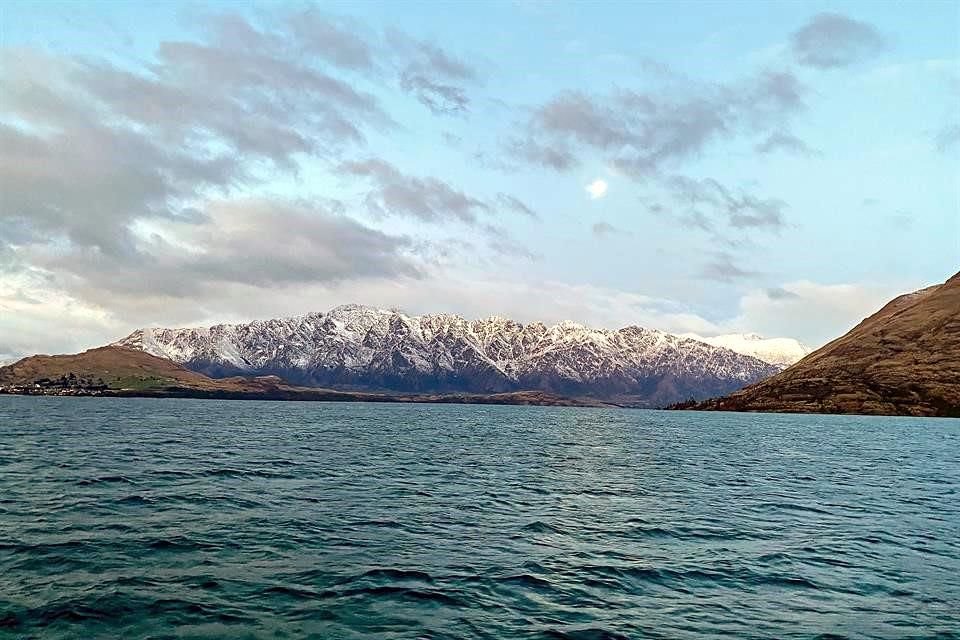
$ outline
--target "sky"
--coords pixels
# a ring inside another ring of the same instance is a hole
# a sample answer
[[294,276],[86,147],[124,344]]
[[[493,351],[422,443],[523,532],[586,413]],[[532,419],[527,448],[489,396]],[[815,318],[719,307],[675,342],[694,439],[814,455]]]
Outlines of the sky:
[[815,348],[844,332],[896,295],[942,281],[960,269],[960,2],[665,2],[249,3],[14,2],[0,4],[0,361],[34,353],[73,352],[115,340],[142,326],[190,326],[294,315],[358,303],[417,313],[457,313],[472,318],[503,314],[523,322],[571,320],[608,328],[634,325],[706,335],[739,332],[794,337]]

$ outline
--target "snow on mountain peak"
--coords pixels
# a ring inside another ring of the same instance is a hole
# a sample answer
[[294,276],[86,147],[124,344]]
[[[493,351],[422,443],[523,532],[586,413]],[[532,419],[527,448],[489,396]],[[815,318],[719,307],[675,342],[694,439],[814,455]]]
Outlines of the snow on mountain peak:
[[294,383],[323,386],[434,392],[494,392],[521,389],[539,389],[563,394],[639,398],[654,405],[723,393],[771,375],[777,368],[729,348],[636,326],[614,330],[594,328],[568,320],[550,326],[537,322],[525,325],[500,315],[471,321],[453,314],[409,315],[399,311],[352,304],[335,307],[330,312],[196,329],[140,329],[117,343],[164,357],[210,375],[278,375]]

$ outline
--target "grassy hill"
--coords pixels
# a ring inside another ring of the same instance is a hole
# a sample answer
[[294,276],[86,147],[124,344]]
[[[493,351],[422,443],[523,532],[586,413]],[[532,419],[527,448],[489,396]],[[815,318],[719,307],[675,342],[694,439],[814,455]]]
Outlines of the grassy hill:
[[692,408],[716,410],[897,415],[960,416],[960,276],[960,272],[944,283],[896,298],[844,335],[810,354],[778,375],[725,397],[700,403]]
[[122,347],[108,346],[70,355],[39,355],[26,358],[0,369],[0,385],[27,385],[45,382],[77,381],[73,386],[82,387],[82,381],[94,386],[104,385],[109,389],[160,389],[171,387],[206,389],[220,388],[220,382],[190,371],[170,361],[139,351]]

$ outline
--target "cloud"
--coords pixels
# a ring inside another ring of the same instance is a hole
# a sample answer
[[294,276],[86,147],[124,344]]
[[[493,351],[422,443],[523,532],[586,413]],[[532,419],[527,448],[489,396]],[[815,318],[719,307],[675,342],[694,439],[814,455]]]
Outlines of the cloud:
[[301,156],[335,156],[347,148],[363,145],[367,130],[394,126],[375,97],[356,89],[324,67],[300,56],[297,44],[235,16],[218,18],[206,41],[164,41],[158,46],[153,64],[137,68],[122,68],[102,60],[51,55],[28,49],[2,50],[0,89],[0,188],[5,195],[0,210],[0,242],[35,242],[46,239],[117,255],[133,253],[131,227],[137,220],[187,217],[193,204],[212,192],[227,193],[258,183],[263,171],[297,172]]
[[782,287],[772,287],[765,290],[766,296],[771,300],[778,300],[797,299],[801,296]]
[[556,143],[546,144],[528,137],[523,139],[515,139],[508,143],[507,156],[523,160],[531,164],[559,171],[567,170],[579,164],[579,160],[566,143]]
[[[29,48],[0,50],[0,276],[0,335],[4,335],[2,356],[49,350],[74,350],[113,339],[133,323],[220,321],[266,310],[279,301],[302,302],[310,292],[341,291],[381,281],[416,282],[438,262],[430,242],[382,232],[348,216],[345,205],[334,200],[303,201],[268,195],[275,179],[296,178],[304,166],[349,168],[350,176],[374,185],[366,202],[392,215],[479,224],[478,217],[502,211],[537,218],[531,205],[505,192],[480,200],[437,178],[408,176],[386,163],[345,162],[365,146],[368,135],[398,128],[378,96],[392,88],[382,80],[400,70],[456,88],[480,81],[474,70],[442,49],[395,33],[384,41],[355,23],[309,10],[260,14],[254,22],[233,13],[202,18],[202,37],[160,42],[147,63],[116,64],[106,59],[55,54]],[[534,254],[501,231],[484,233],[491,253],[531,258]],[[439,109],[466,107],[466,95],[420,84],[419,99],[446,101]],[[376,95],[360,87],[377,87]]]
[[304,52],[322,57],[335,66],[351,70],[372,70],[375,65],[375,54],[369,41],[358,34],[361,26],[342,19],[336,19],[322,13],[313,6],[292,13],[285,18],[289,29]]
[[507,208],[533,219],[539,219],[540,217],[537,212],[524,202],[513,196],[505,193],[497,193],[497,203],[502,207]]
[[817,347],[847,332],[861,320],[877,311],[892,298],[907,291],[919,289],[920,285],[852,283],[826,284],[803,280],[781,284],[782,293],[770,294],[770,290],[757,289],[749,291],[740,299],[738,315],[724,324],[732,331],[751,331],[770,336],[792,336],[811,346]]
[[598,178],[584,187],[592,200],[600,199],[606,196],[608,189],[608,184],[605,180]]
[[[61,291],[51,290],[47,279],[39,272],[27,271],[16,274],[6,274],[0,281],[0,333],[3,337],[3,343],[0,347],[0,366],[26,356],[38,353],[55,353],[74,352],[93,346],[103,344],[126,329],[105,310],[85,303]],[[25,300],[17,293],[22,290],[31,291],[30,300]]]
[[[412,314],[445,312],[460,314],[467,318],[483,318],[494,314],[503,315],[524,323],[533,322],[555,323],[571,320],[592,326],[615,329],[632,325],[636,325],[680,333],[688,331],[710,333],[719,331],[718,325],[702,317],[680,303],[627,291],[581,283],[569,283],[550,280],[525,281],[515,278],[491,278],[451,277],[447,274],[438,273],[421,281],[383,281],[364,283],[359,291],[331,291],[318,299],[322,309],[359,296],[370,303],[387,308],[397,306]],[[538,305],[529,305],[531,299],[537,299]],[[444,300],[442,307],[438,308],[436,300]]]
[[700,272],[700,277],[704,279],[730,284],[743,280],[754,278],[761,275],[759,272],[745,269],[734,263],[733,256],[724,252],[716,254],[716,257],[704,264]]
[[448,220],[455,220],[469,224],[476,224],[480,214],[487,214],[492,211],[491,206],[482,200],[468,195],[455,189],[445,182],[432,177],[422,178],[405,174],[392,164],[380,159],[370,159],[362,161],[352,161],[341,164],[338,169],[340,173],[368,179],[373,186],[364,199],[370,214],[378,216],[405,216],[428,222],[440,222]]
[[686,226],[705,230],[729,245],[736,244],[724,236],[731,230],[742,236],[745,230],[778,231],[786,225],[786,203],[779,199],[761,196],[724,186],[714,179],[679,176],[671,167],[701,156],[716,142],[760,135],[768,140],[761,150],[789,147],[800,150],[800,141],[782,132],[793,116],[805,109],[806,89],[791,72],[768,70],[728,83],[698,83],[664,69],[657,69],[656,78],[667,83],[663,87],[640,90],[620,87],[598,94],[567,90],[532,108],[520,131],[504,144],[509,158],[562,172],[581,164],[581,157],[597,156],[619,173],[662,195],[663,201],[655,204],[661,214],[668,211]]
[[[43,277],[32,273],[0,281],[0,333],[5,339],[0,355],[9,359],[37,352],[73,352],[112,341],[143,325],[211,324],[299,314],[307,310],[322,311],[343,303],[358,301],[382,307],[398,307],[414,314],[448,312],[475,319],[499,313],[522,322],[556,323],[568,319],[598,327],[613,328],[636,325],[678,333],[713,335],[734,332],[754,332],[768,336],[790,336],[816,347],[839,336],[901,292],[921,288],[922,284],[824,284],[801,279],[774,287],[750,289],[739,300],[737,311],[731,317],[709,319],[682,303],[611,288],[546,280],[474,278],[428,269],[418,278],[381,278],[276,288],[253,295],[244,285],[226,284],[211,290],[212,298],[204,305],[176,305],[167,300],[114,313],[60,291],[48,291],[39,285]],[[42,305],[10,301],[15,288],[23,288],[42,298]]]
[[604,221],[600,221],[595,223],[591,226],[591,230],[594,236],[600,238],[608,236],[628,236],[632,235],[630,232],[621,228]]
[[801,64],[820,69],[828,69],[847,66],[881,51],[887,47],[887,42],[883,35],[873,26],[865,22],[858,21],[836,13],[819,13],[791,36],[790,45],[796,60]]
[[31,265],[49,275],[54,285],[72,296],[113,310],[147,304],[145,300],[200,300],[216,297],[218,287],[237,285],[260,289],[378,278],[421,277],[420,262],[412,255],[412,241],[367,227],[333,210],[310,203],[270,199],[212,201],[206,208],[203,223],[157,222],[134,233],[132,253],[117,255],[82,247],[67,250],[40,244],[22,246],[17,250]]
[[401,75],[400,84],[403,89],[413,94],[418,100],[435,114],[440,115],[444,114],[448,115],[461,114],[467,111],[469,106],[469,101],[463,88],[432,79],[422,73],[406,70]]
[[761,142],[755,145],[754,150],[762,154],[767,154],[782,150],[795,153],[799,155],[808,156],[819,155],[819,152],[807,145],[804,141],[793,135],[785,132],[776,131],[770,134]]
[[[0,277],[0,332],[11,357],[40,352],[73,352],[112,341],[141,325],[208,324],[282,314],[299,314],[315,305],[312,296],[339,290],[342,301],[363,300],[357,292],[385,281],[397,283],[422,281],[431,265],[419,256],[414,241],[368,228],[330,208],[294,201],[253,199],[212,202],[205,211],[205,221],[199,225],[167,220],[135,232],[135,256],[116,256],[78,247],[64,253],[48,245],[20,247],[16,251],[31,265]],[[29,300],[20,294],[29,290]]]
[[[384,68],[399,65],[425,75],[457,81],[474,80],[475,71],[439,48],[396,33],[381,47],[356,24],[309,10],[272,14],[277,20],[255,23],[231,12],[203,19],[203,38],[159,42],[150,63],[123,67],[103,59],[51,54],[27,48],[0,50],[0,190],[5,194],[0,213],[0,243],[45,237],[114,253],[130,252],[130,228],[138,219],[179,218],[210,193],[227,194],[254,186],[277,174],[297,175],[303,158],[335,159],[364,144],[370,131],[389,131],[397,126],[376,96],[356,87],[377,79]],[[464,105],[466,97],[450,94],[448,99]]]
[[516,197],[501,192],[491,201],[469,195],[436,178],[413,176],[402,172],[394,165],[377,157],[365,160],[343,162],[336,170],[341,174],[365,179],[373,186],[364,197],[364,202],[369,213],[377,217],[395,216],[412,218],[431,223],[457,222],[473,225],[478,224],[480,216],[496,213],[497,208],[508,209],[526,216],[536,218],[537,214],[527,205]]
[[400,85],[402,89],[412,95],[432,112],[438,115],[463,115],[469,110],[470,102],[465,85],[478,82],[479,75],[476,69],[437,46],[427,42],[415,40],[397,31],[391,31],[387,37],[395,52],[408,60],[399,73]]
[[486,246],[498,256],[510,258],[518,258],[530,261],[534,261],[538,260],[542,257],[525,246],[511,238],[508,232],[504,229],[496,225],[483,225],[482,230],[486,236]]
[[742,191],[734,191],[709,178],[697,179],[678,175],[664,178],[663,183],[666,195],[672,199],[676,210],[681,212],[680,218],[689,226],[699,227],[708,231],[715,231],[714,221],[720,220],[733,229],[762,229],[778,231],[786,225],[785,216],[786,203],[778,199],[761,197]]
[[[349,281],[305,283],[301,285],[259,289],[240,283],[224,283],[208,289],[208,297],[177,300],[161,296],[130,301],[128,306],[117,305],[110,311],[94,302],[82,301],[61,290],[49,290],[42,305],[21,305],[9,308],[0,282],[0,335],[12,338],[3,345],[10,358],[38,352],[73,352],[114,341],[140,326],[169,326],[202,325],[302,314],[306,311],[322,311],[347,302],[361,302],[386,308],[399,307],[410,313],[458,313],[472,319],[499,313],[523,322],[554,322],[573,320],[600,327],[617,328],[633,324],[678,332],[716,333],[720,328],[677,302],[586,284],[575,284],[546,280],[527,281],[513,277],[506,278],[486,277],[480,279],[427,268],[419,278],[369,278]],[[39,285],[19,283],[32,291]]]
[[793,115],[804,108],[804,88],[790,72],[765,71],[738,82],[722,84],[697,84],[677,78],[671,87],[645,91],[617,88],[606,94],[590,94],[580,91],[565,91],[533,109],[520,134],[507,141],[508,154],[532,164],[558,170],[565,170],[577,165],[580,153],[599,153],[613,166],[625,174],[640,180],[655,176],[665,165],[696,156],[715,140],[776,130]]

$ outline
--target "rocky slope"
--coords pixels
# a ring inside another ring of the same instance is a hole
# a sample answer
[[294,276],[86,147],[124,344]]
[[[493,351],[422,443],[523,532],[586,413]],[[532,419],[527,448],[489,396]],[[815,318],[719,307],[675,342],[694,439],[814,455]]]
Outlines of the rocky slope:
[[723,398],[702,403],[695,408],[746,411],[840,413],[947,416],[960,417],[960,276],[960,272],[942,284],[898,297],[843,336],[812,353],[796,364],[776,376]]
[[563,323],[549,327],[538,322],[525,325],[500,317],[471,321],[455,315],[410,316],[399,312],[348,304],[323,313],[241,324],[189,329],[140,329],[117,343],[180,363],[193,370],[215,377],[238,375],[276,375],[293,384],[378,391],[444,393],[492,393],[525,390],[538,390],[570,396],[599,398],[635,404],[660,406],[689,398],[702,398],[723,394],[774,374],[778,369],[760,360],[687,338],[633,326],[614,331]]
[[797,362],[812,351],[809,347],[793,338],[766,338],[754,333],[736,334],[728,334],[709,337],[705,337],[690,333],[683,336],[717,346],[723,347],[744,355],[748,355],[783,369]]

